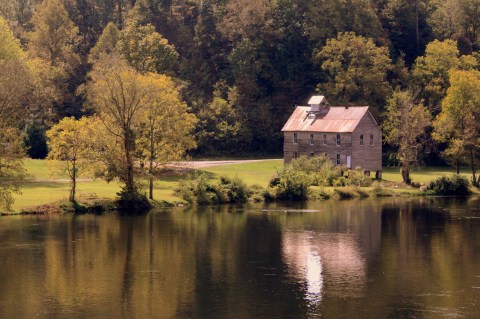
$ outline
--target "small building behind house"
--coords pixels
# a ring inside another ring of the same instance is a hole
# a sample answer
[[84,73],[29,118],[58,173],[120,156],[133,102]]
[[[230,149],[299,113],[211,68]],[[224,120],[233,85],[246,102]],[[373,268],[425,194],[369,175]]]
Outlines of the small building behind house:
[[377,122],[369,110],[369,106],[330,106],[324,96],[313,96],[308,103],[308,106],[297,106],[292,114],[282,129],[284,136],[284,161],[286,165],[294,159],[303,156],[317,156],[324,155],[330,158],[335,165],[343,165],[349,168],[361,167],[367,175],[375,173],[375,177],[381,178],[382,166],[382,134]]

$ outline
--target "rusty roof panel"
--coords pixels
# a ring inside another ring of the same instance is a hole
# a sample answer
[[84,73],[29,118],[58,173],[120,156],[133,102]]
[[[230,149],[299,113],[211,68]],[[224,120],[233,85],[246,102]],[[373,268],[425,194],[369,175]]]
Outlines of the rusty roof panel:
[[312,109],[308,106],[298,106],[295,110],[282,129],[283,132],[288,131],[328,132],[337,132],[342,133],[353,132],[362,118],[368,111],[368,106],[332,107],[327,107],[316,113],[312,114],[307,113]]

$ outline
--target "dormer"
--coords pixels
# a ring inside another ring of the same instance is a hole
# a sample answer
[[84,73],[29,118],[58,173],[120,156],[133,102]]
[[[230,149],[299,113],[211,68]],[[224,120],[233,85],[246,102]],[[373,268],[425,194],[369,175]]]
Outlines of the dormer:
[[321,109],[326,107],[327,105],[328,107],[328,103],[325,97],[321,95],[315,95],[317,96],[312,96],[308,103],[309,104],[311,108],[310,112],[319,112]]

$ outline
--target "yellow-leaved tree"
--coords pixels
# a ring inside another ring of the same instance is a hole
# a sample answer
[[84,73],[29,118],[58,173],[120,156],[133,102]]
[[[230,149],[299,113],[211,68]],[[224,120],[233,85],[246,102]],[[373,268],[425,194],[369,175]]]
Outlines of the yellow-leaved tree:
[[194,143],[188,133],[193,127],[195,118],[187,113],[185,104],[181,102],[178,90],[175,86],[173,80],[168,77],[150,73],[141,74],[130,66],[124,59],[114,55],[110,55],[95,63],[91,76],[91,80],[87,85],[87,96],[90,107],[95,111],[103,126],[103,132],[96,135],[97,145],[102,145],[97,149],[102,152],[100,158],[107,165],[103,175],[106,180],[118,179],[125,184],[120,194],[122,202],[129,206],[144,202],[143,197],[139,191],[136,178],[140,161],[151,163],[152,173],[157,163],[180,158],[175,153],[182,154],[186,149],[194,147]]
[[447,157],[457,162],[457,168],[459,162],[464,162],[470,164],[472,171],[472,181],[473,185],[478,186],[480,181],[476,176],[480,151],[480,93],[479,89],[480,85],[480,72],[475,70],[466,71],[458,70],[450,70],[450,87],[448,88],[446,97],[442,102],[442,110],[435,120],[434,125],[435,130],[433,136],[438,141],[447,142],[448,146],[445,152]]
[[196,146],[195,140],[192,132],[195,127],[196,117],[192,114],[187,112],[187,106],[180,98],[180,93],[172,78],[164,75],[156,75],[150,74],[151,96],[151,100],[143,110],[139,125],[137,147],[140,160],[147,163],[147,171],[149,178],[149,198],[153,200],[153,184],[156,171],[167,163],[176,161],[180,161],[184,159],[187,150],[192,149]]
[[101,124],[94,118],[82,117],[79,121],[72,117],[68,117],[63,119],[51,128],[47,133],[49,151],[48,158],[54,169],[63,176],[68,176],[71,182],[71,186],[69,200],[73,202],[76,200],[76,194],[77,178],[93,170],[93,165],[95,158],[92,153],[93,151],[91,140],[91,128]]

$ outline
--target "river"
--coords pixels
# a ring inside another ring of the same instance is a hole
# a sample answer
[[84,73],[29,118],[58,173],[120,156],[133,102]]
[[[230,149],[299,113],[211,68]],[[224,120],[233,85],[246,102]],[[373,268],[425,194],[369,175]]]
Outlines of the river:
[[191,208],[178,208],[139,215],[123,215],[116,213],[93,215],[8,216],[0,218],[0,318],[299,318],[480,318],[480,202],[478,198],[395,198],[313,202],[294,204],[268,204]]

